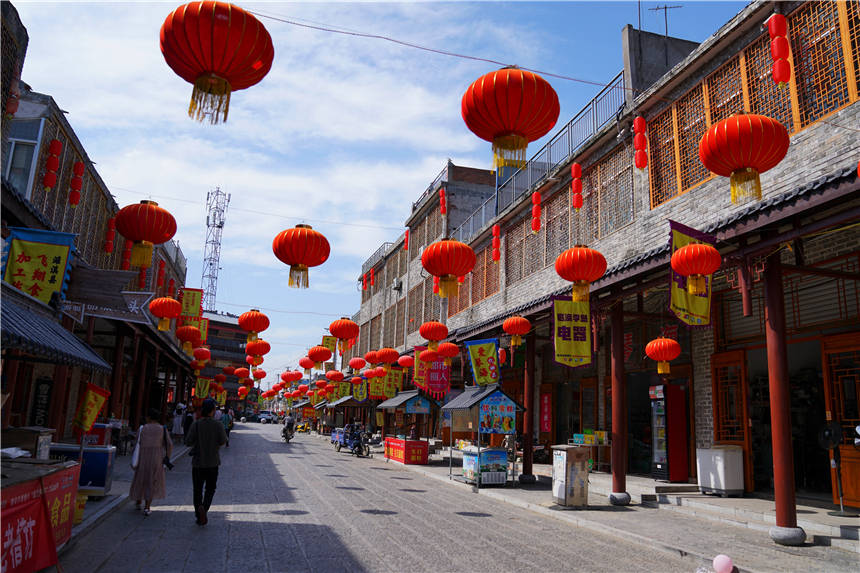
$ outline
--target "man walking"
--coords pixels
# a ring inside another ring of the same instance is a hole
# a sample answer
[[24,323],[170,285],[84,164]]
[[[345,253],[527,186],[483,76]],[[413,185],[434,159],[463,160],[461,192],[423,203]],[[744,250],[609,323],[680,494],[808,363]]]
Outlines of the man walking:
[[201,417],[192,424],[185,438],[185,444],[191,447],[192,463],[193,499],[195,509],[196,523],[200,525],[206,525],[208,521],[207,513],[211,505],[216,487],[218,474],[218,468],[220,464],[219,448],[227,442],[226,432],[222,423],[213,419],[213,414],[215,410],[215,401],[211,399],[205,399],[201,408]]

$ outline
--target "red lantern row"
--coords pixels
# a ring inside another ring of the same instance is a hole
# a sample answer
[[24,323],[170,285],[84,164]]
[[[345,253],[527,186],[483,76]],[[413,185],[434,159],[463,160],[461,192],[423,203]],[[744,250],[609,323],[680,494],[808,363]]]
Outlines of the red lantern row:
[[138,285],[139,289],[143,290],[146,286],[147,272],[147,268],[141,267],[139,270],[138,281]]
[[130,268],[131,255],[133,243],[130,239],[126,239],[122,255],[121,270],[129,270]]
[[367,290],[368,277],[366,272],[363,276],[362,279],[362,290],[365,291]]
[[531,228],[533,233],[539,232],[541,227],[541,204],[542,198],[540,192],[534,192],[531,197],[532,208],[531,211]]
[[645,169],[648,164],[647,146],[648,144],[646,135],[647,127],[647,123],[643,116],[637,116],[634,120],[633,124],[634,134],[634,163],[637,169]]
[[164,285],[165,273],[165,266],[166,264],[164,260],[159,260],[158,266],[157,279],[157,287],[161,289]]
[[114,243],[116,234],[115,225],[115,218],[108,218],[107,225],[107,230],[105,238],[104,252],[109,254],[113,252],[114,248]]
[[571,166],[571,175],[572,179],[571,184],[571,201],[572,207],[578,211],[583,206],[582,187],[582,182],[581,178],[582,174],[581,165],[575,162]]
[[83,162],[79,161],[73,164],[73,175],[70,181],[70,185],[69,204],[74,207],[80,202],[82,186],[82,178],[85,170],[85,166]]
[[789,42],[787,36],[787,21],[784,15],[780,14],[773,14],[766,23],[771,41],[772,72],[772,76],[778,87],[782,88],[789,82],[791,74],[791,66],[788,60],[790,52]]
[[371,287],[375,286],[375,270],[376,269],[372,268],[370,270],[370,285]]
[[500,225],[496,224],[492,228],[492,260],[497,263],[500,261]]
[[440,213],[443,217],[447,215],[447,205],[446,192],[444,188],[439,188],[439,203]]
[[63,146],[62,142],[56,139],[52,139],[49,144],[48,151],[48,155],[46,161],[46,172],[43,177],[43,185],[45,193],[51,191],[56,185],[58,176],[56,175],[59,168],[59,156],[62,152]]
[[406,229],[404,235],[404,243],[403,250],[408,251],[409,246],[409,229]]

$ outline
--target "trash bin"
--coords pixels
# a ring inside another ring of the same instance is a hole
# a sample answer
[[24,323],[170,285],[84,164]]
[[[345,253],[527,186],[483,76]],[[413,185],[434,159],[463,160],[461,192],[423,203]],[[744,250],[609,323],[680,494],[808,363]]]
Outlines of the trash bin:
[[588,470],[589,448],[585,447],[562,445],[552,445],[553,455],[552,492],[554,502],[559,505],[573,507],[588,507]]

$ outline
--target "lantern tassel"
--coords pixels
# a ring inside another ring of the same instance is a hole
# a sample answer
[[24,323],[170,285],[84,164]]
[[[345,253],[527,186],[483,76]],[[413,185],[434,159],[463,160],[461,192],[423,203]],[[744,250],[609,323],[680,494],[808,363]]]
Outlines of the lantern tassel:
[[666,375],[670,373],[670,365],[668,361],[658,361],[658,371],[657,369],[658,374],[666,374]]
[[690,295],[703,295],[706,293],[707,279],[706,275],[694,275],[689,276],[687,279],[687,290]]
[[182,351],[189,355],[192,353],[192,343],[189,341],[187,341],[182,343]]
[[307,266],[299,264],[290,266],[289,275],[289,279],[288,286],[296,288],[308,288],[309,284],[309,280],[308,276],[309,274]]
[[514,134],[495,137],[492,143],[492,148],[494,156],[494,168],[503,167],[512,167],[521,168],[526,165],[526,153],[528,142],[527,138]]
[[165,331],[169,330],[170,326],[170,319],[168,318],[160,318],[158,324],[158,330],[161,331]]
[[228,81],[213,74],[208,74],[200,77],[195,81],[188,112],[188,116],[202,123],[208,118],[210,124],[218,124],[226,121],[229,107],[231,88]]
[[521,336],[517,334],[513,334],[511,339],[511,343],[512,349],[515,348],[521,344],[522,340]]
[[133,243],[130,260],[130,265],[144,268],[148,268],[151,264],[154,247],[153,243],[146,241],[142,241]]
[[428,345],[428,349],[434,351],[438,349],[439,342],[437,341],[429,341]]
[[439,278],[439,296],[442,298],[447,298],[457,296],[459,284],[456,276],[452,275],[446,275]]
[[572,290],[572,302],[584,302],[588,301],[589,295],[589,281],[577,281],[573,283]]
[[759,174],[755,169],[747,168],[732,173],[730,178],[731,192],[731,200],[733,204],[744,203],[748,201],[761,200],[761,187]]

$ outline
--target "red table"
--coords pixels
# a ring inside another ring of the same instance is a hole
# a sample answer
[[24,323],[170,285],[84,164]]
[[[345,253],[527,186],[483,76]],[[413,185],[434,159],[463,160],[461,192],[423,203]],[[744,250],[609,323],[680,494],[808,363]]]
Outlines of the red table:
[[428,464],[428,442],[419,440],[411,440],[392,438],[385,438],[384,451],[384,457],[403,464],[424,465]]

